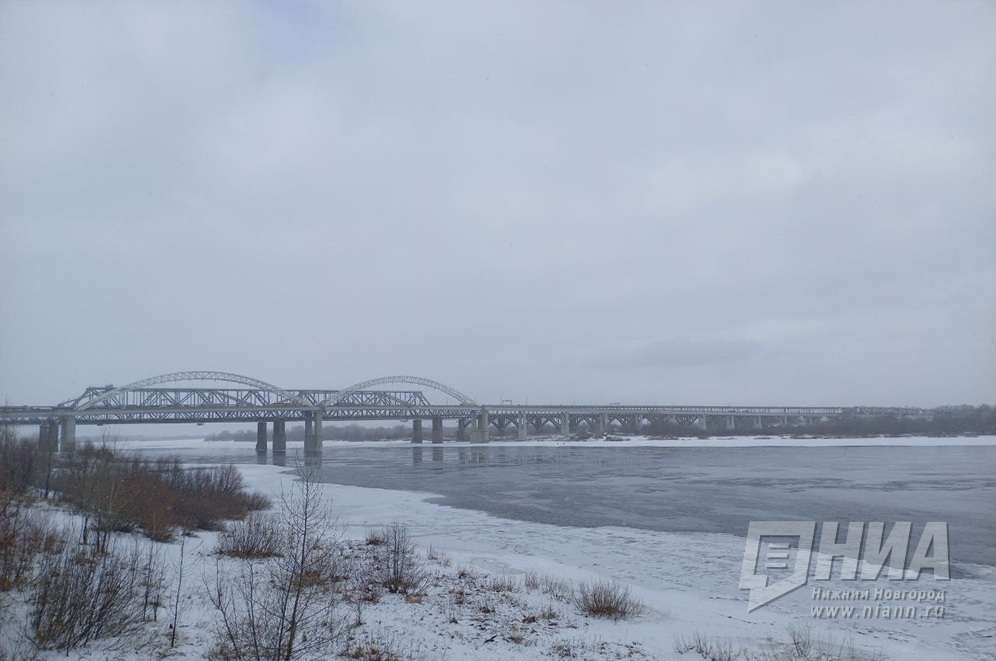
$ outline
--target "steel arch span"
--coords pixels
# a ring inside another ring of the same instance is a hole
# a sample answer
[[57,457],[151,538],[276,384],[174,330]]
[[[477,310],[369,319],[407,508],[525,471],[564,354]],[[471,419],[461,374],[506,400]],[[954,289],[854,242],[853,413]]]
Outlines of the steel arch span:
[[272,392],[282,400],[289,402],[296,402],[296,395],[269,383],[250,377],[233,373],[214,371],[186,371],[158,375],[111,389],[79,406],[77,410],[84,411],[95,405],[112,398],[119,394],[136,389],[168,383],[192,381],[206,381],[236,383],[260,390]]
[[427,387],[443,393],[457,400],[460,404],[476,406],[476,402],[465,394],[440,382],[422,377],[406,375],[395,375],[377,378],[357,383],[339,391],[332,396],[319,403],[320,406],[334,406],[344,397],[352,392],[383,384],[400,383]]

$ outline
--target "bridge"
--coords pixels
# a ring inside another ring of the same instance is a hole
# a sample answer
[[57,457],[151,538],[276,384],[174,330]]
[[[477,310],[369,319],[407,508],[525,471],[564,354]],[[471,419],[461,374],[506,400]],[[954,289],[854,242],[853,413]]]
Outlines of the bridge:
[[[111,385],[86,388],[79,396],[51,406],[0,406],[0,426],[36,425],[40,444],[53,450],[72,451],[76,445],[76,425],[191,423],[257,423],[257,452],[266,453],[271,440],[273,454],[286,454],[286,423],[303,422],[305,430],[305,455],[320,455],[322,421],[411,420],[413,444],[423,442],[423,420],[431,421],[431,442],[443,443],[443,420],[456,421],[457,441],[488,442],[492,429],[504,434],[512,427],[520,440],[531,434],[557,433],[567,435],[582,430],[601,436],[615,428],[638,433],[646,423],[662,420],[705,430],[783,430],[838,418],[888,415],[925,416],[923,409],[891,407],[781,407],[646,405],[480,404],[455,388],[422,376],[397,375],[374,378],[338,390],[282,388],[261,380],[229,372],[193,371],[159,375],[118,387]],[[170,384],[211,381],[224,387],[176,387]],[[431,402],[421,387],[445,396],[445,402]],[[385,390],[372,388],[387,385],[417,386],[421,389]]]

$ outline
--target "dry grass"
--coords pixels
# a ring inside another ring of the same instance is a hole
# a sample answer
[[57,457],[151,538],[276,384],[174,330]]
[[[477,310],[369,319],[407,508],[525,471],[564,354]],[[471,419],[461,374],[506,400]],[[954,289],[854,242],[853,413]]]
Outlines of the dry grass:
[[574,595],[574,589],[569,581],[552,576],[543,576],[540,580],[540,585],[543,593],[548,595],[557,600],[567,602],[573,601]]
[[514,592],[517,586],[514,578],[507,576],[495,576],[488,580],[484,587],[489,591],[503,593]]
[[679,637],[675,640],[674,651],[681,655],[693,653],[705,661],[885,661],[885,657],[879,652],[867,652],[856,649],[850,640],[839,641],[814,637],[807,627],[789,629],[787,640],[769,642],[763,650],[755,651],[735,644],[729,640],[709,636],[697,632],[688,637]]
[[645,606],[641,602],[630,595],[628,588],[617,583],[601,581],[593,583],[583,583],[579,586],[575,599],[575,605],[585,614],[593,617],[610,618],[615,620],[632,618],[637,616],[645,610]]
[[534,572],[526,572],[523,577],[523,582],[525,589],[530,591],[539,589],[540,585],[540,577],[538,573]]

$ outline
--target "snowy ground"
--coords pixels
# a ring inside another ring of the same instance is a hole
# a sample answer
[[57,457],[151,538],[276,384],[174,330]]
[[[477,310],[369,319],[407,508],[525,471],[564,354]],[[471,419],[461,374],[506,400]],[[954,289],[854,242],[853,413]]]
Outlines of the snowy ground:
[[[783,639],[791,625],[807,625],[818,637],[852,640],[856,646],[898,660],[996,659],[996,575],[991,567],[971,567],[976,576],[937,584],[928,576],[915,585],[921,589],[943,588],[947,593],[944,618],[927,621],[862,620],[840,621],[815,620],[811,615],[812,599],[808,586],[748,615],[745,595],[738,586],[744,539],[724,534],[676,534],[625,528],[575,528],[508,520],[427,502],[433,495],[336,485],[323,485],[333,500],[338,522],[346,538],[362,539],[368,530],[396,521],[407,523],[423,553],[430,547],[443,559],[428,561],[439,577],[437,587],[421,604],[391,597],[364,612],[365,627],[359,633],[390,642],[399,650],[423,659],[541,659],[572,649],[581,658],[697,659],[693,653],[678,655],[675,640],[700,633],[755,648],[769,638]],[[76,658],[201,658],[210,644],[213,617],[203,584],[215,568],[214,533],[201,533],[187,544],[187,568],[180,612],[180,642],[176,650],[163,650],[164,631],[159,631],[139,653],[111,652],[102,647],[81,652]],[[650,609],[635,621],[613,622],[581,617],[572,606],[521,586],[527,571],[577,582],[609,577],[627,584]],[[461,606],[451,596],[460,585],[459,568],[468,568],[483,581],[494,574],[516,577],[520,587],[512,594],[477,595]],[[889,444],[994,444],[993,437],[960,439],[750,439],[758,445]],[[250,488],[275,496],[295,478],[288,468],[266,465],[240,465]],[[584,444],[743,444],[746,439],[668,440],[633,439],[624,441],[589,441]],[[552,604],[559,616],[554,621],[523,622],[523,616]],[[143,448],[204,447],[196,441],[141,443]],[[485,599],[496,614],[484,614],[476,600]],[[178,543],[168,545],[172,564],[178,560]],[[573,441],[536,441],[532,443],[571,444]],[[874,586],[897,588],[884,579]]]

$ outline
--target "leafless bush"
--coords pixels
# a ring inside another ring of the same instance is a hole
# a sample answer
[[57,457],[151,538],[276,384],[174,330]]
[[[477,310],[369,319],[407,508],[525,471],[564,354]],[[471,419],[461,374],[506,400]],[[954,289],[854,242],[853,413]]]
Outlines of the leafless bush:
[[98,546],[105,544],[111,532],[123,532],[139,529],[150,538],[159,541],[171,540],[176,528],[215,530],[220,528],[222,520],[241,519],[249,512],[269,506],[269,501],[264,495],[247,493],[240,472],[233,466],[184,468],[178,459],[165,458],[153,460],[129,456],[86,443],[71,456],[60,458],[53,475],[52,485],[65,501],[75,505],[86,518],[87,526],[93,528]]
[[23,586],[31,576],[35,556],[40,553],[57,551],[60,545],[60,538],[41,514],[32,510],[18,497],[0,493],[0,593]]
[[31,591],[31,628],[36,645],[42,649],[71,650],[99,638],[119,637],[135,631],[143,621],[143,601],[146,595],[143,578],[162,572],[146,566],[146,562],[155,563],[152,558],[143,558],[142,549],[136,543],[130,552],[120,552],[111,545],[105,553],[76,544],[66,544],[59,553],[40,556],[39,570]]
[[242,558],[266,558],[280,555],[283,549],[283,540],[279,524],[274,516],[252,512],[246,519],[228,524],[225,529],[219,536],[216,552],[225,555]]
[[244,563],[236,580],[223,580],[220,571],[209,596],[219,616],[218,637],[212,656],[217,659],[290,661],[297,658],[327,655],[346,629],[346,618],[338,609],[340,598],[332,583],[338,578],[337,565],[340,561],[340,549],[334,534],[329,504],[321,497],[320,488],[310,472],[303,472],[292,494],[281,497],[281,515],[285,525],[279,536],[285,541],[281,555],[258,563]]
[[415,546],[410,537],[407,527],[399,523],[394,523],[383,530],[385,542],[382,548],[382,583],[387,590],[393,593],[416,594],[424,592],[429,587],[430,577],[419,564],[415,551]]
[[610,618],[617,620],[638,616],[645,608],[642,603],[630,595],[629,589],[614,582],[599,581],[591,584],[583,583],[579,586],[575,600],[576,606],[584,613],[591,616]]
[[44,463],[46,459],[35,442],[17,439],[12,426],[0,426],[0,493],[6,493],[12,495],[25,493],[32,485],[37,483]]
[[258,492],[249,492],[244,495],[245,506],[249,512],[269,510],[272,506],[272,502],[268,496]]

